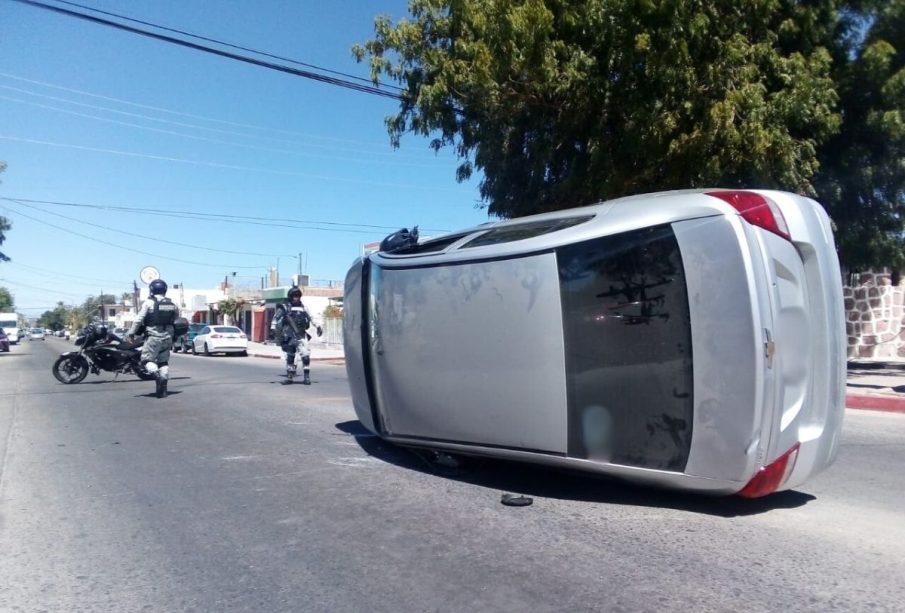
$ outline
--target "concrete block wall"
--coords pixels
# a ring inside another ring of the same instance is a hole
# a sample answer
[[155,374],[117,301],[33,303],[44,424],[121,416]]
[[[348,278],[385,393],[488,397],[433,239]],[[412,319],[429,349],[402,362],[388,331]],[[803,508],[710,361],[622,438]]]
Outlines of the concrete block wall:
[[859,273],[848,273],[843,276],[843,292],[846,314],[846,330],[848,338],[848,357],[865,358],[905,358],[905,297],[905,279],[900,275],[894,275],[887,268],[879,271],[871,271]]

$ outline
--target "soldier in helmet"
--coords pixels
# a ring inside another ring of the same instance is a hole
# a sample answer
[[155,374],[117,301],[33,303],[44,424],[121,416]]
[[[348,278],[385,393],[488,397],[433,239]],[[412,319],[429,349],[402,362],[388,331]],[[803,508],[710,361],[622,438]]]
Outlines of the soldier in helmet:
[[149,285],[149,296],[142,304],[135,322],[129,331],[128,336],[133,337],[143,331],[148,335],[141,351],[141,360],[148,372],[157,376],[156,391],[158,397],[164,397],[167,392],[167,384],[169,372],[168,362],[175,332],[174,324],[179,316],[179,310],[176,304],[166,297],[168,286],[162,279],[155,279]]
[[[303,384],[310,385],[310,350],[307,343],[310,338],[307,332],[312,323],[310,314],[302,303],[302,290],[296,286],[292,286],[287,294],[287,301],[278,305],[271,327],[280,343],[285,356],[288,381],[291,382],[297,371],[296,358],[297,353],[301,356],[304,377]],[[321,326],[316,326],[318,336],[323,335]]]

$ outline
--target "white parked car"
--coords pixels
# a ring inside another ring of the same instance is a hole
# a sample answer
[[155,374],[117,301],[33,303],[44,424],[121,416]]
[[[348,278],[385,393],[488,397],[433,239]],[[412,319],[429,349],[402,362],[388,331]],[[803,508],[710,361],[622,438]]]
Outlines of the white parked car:
[[29,340],[40,340],[45,341],[45,333],[43,329],[39,328],[32,328],[29,332]]
[[210,355],[214,353],[237,353],[243,356],[247,355],[247,337],[241,329],[232,326],[206,325],[193,339],[191,348],[193,354],[203,353],[205,355]]
[[798,486],[828,466],[836,456],[844,411],[846,342],[840,272],[829,217],[815,200],[784,192],[713,189],[650,194],[482,226],[361,258],[349,271],[345,285],[344,342],[347,368],[356,415],[367,429],[394,443],[469,455],[482,455],[580,469],[649,484],[712,493],[757,497]]

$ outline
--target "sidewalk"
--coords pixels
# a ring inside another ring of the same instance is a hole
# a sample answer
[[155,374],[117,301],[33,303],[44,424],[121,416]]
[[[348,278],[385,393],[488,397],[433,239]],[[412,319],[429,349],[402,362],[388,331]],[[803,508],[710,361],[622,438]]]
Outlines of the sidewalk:
[[848,361],[846,396],[846,404],[847,408],[878,410],[905,413],[905,360],[878,360],[852,359]]
[[[309,347],[311,351],[311,361],[323,361],[333,363],[344,363],[344,353],[342,345],[332,345],[321,343],[309,342]],[[248,355],[254,357],[276,359],[282,359],[283,355],[282,351],[279,345],[268,343],[261,343],[248,341]]]

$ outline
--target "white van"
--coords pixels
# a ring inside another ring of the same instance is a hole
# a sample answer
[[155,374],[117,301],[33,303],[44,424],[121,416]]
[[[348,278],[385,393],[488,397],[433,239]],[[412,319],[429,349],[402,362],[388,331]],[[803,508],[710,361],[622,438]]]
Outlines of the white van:
[[367,429],[396,444],[570,467],[668,487],[753,497],[795,487],[830,464],[836,455],[844,408],[845,341],[841,277],[828,216],[816,201],[786,192],[712,189],[651,194],[482,226],[405,247],[362,257],[349,271],[345,286],[344,338],[347,368],[356,415]]
[[18,317],[16,313],[0,313],[0,328],[3,329],[9,340],[10,344],[16,344],[19,339],[19,330]]

